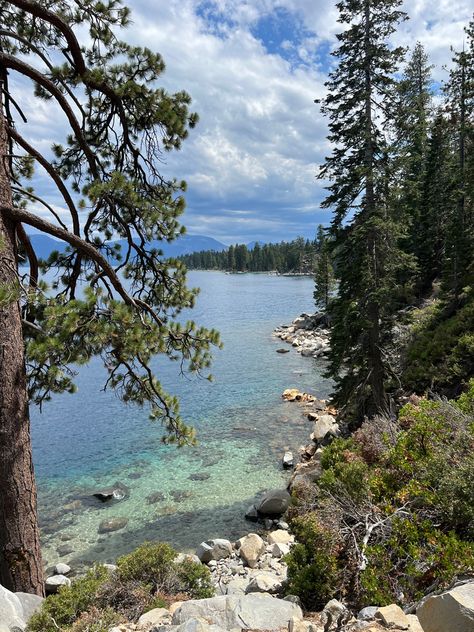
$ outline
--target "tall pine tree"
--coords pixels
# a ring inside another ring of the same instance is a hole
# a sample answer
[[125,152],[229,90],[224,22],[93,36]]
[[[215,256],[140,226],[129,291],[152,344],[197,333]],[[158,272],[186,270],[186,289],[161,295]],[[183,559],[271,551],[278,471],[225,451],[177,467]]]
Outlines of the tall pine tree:
[[350,402],[364,413],[387,412],[389,405],[386,389],[386,381],[390,371],[386,353],[391,331],[391,307],[396,289],[396,279],[404,259],[398,248],[398,227],[391,214],[390,185],[390,149],[386,136],[390,125],[390,105],[395,102],[395,83],[392,77],[404,55],[402,49],[389,47],[388,39],[405,15],[399,9],[401,0],[343,0],[337,4],[340,14],[339,21],[348,27],[337,36],[341,46],[333,53],[339,62],[326,85],[329,92],[323,103],[323,111],[329,118],[329,139],[334,146],[332,155],[327,158],[320,175],[330,180],[329,193],[322,206],[333,209],[332,231],[335,241],[335,264],[340,280],[338,297],[331,305],[332,327],[330,366],[329,371],[336,383],[335,399],[340,404]]

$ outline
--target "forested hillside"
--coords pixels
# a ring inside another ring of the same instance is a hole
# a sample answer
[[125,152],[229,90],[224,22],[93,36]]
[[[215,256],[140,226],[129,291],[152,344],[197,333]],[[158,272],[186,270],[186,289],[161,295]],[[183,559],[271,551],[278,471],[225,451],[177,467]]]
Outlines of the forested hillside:
[[300,237],[290,242],[282,242],[275,244],[263,244],[257,243],[251,248],[243,244],[232,245],[226,250],[222,252],[211,250],[202,251],[186,255],[180,258],[189,269],[212,269],[236,272],[261,272],[276,271],[282,273],[290,272],[307,273],[312,273],[318,253],[317,239],[312,241]]

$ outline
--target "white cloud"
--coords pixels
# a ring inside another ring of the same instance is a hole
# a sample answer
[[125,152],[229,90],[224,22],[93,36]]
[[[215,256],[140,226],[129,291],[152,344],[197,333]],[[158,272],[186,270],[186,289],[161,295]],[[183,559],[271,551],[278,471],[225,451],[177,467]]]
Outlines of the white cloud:
[[[328,220],[328,213],[317,209],[324,192],[322,183],[315,179],[319,164],[328,152],[325,122],[313,100],[323,95],[330,47],[334,45],[336,32],[340,29],[333,0],[208,0],[204,3],[197,0],[128,0],[132,10],[133,25],[121,35],[128,41],[160,51],[168,67],[161,83],[171,91],[185,89],[193,96],[193,106],[200,115],[200,122],[178,153],[169,154],[164,169],[167,173],[189,180],[188,208],[183,220],[189,231],[206,234],[230,241],[290,237],[298,234],[313,235],[316,223]],[[426,0],[406,0],[404,7],[413,19],[401,25],[396,42],[406,46],[421,40],[438,67],[436,79],[443,77],[441,65],[450,62],[450,45],[462,46],[462,30],[472,14],[469,0],[440,1],[435,4]],[[45,147],[51,139],[58,140],[65,127],[50,104],[39,104],[31,98],[26,101],[30,116],[29,132]],[[259,21],[274,14],[278,9],[293,15],[302,28],[281,38],[279,54],[269,52],[255,34]]]

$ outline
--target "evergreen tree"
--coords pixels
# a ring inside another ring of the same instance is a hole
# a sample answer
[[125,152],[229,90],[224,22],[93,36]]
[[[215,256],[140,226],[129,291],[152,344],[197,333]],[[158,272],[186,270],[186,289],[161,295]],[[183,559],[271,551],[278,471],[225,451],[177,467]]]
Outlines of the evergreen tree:
[[332,155],[327,158],[320,175],[330,180],[329,193],[322,207],[333,209],[332,233],[334,237],[335,264],[340,281],[338,297],[332,302],[330,311],[332,319],[331,350],[329,373],[336,381],[335,401],[346,404],[350,402],[366,412],[387,412],[388,404],[385,384],[390,371],[386,358],[386,348],[390,338],[391,325],[390,318],[397,277],[405,259],[398,248],[399,228],[391,214],[390,183],[390,148],[387,143],[386,133],[390,126],[390,105],[395,102],[395,87],[393,77],[404,52],[389,45],[388,39],[405,15],[399,10],[400,0],[342,0],[337,4],[340,14],[339,21],[349,27],[338,35],[340,47],[333,53],[339,62],[326,85],[329,92],[323,103],[323,111],[329,118],[329,139],[334,145]]
[[313,296],[317,308],[322,308],[327,311],[328,309],[331,294],[335,287],[335,281],[334,270],[332,264],[331,250],[329,241],[326,236],[322,227],[323,226],[319,226],[316,244],[317,256],[314,275],[315,281],[315,288]]
[[464,285],[469,280],[468,275],[473,263],[474,233],[473,185],[472,178],[473,170],[474,118],[474,21],[466,28],[467,41],[462,52],[455,52],[453,59],[454,63],[445,90],[447,98],[447,107],[453,131],[453,148],[457,157],[453,171],[453,181],[455,192],[455,197],[451,211],[446,244],[444,280],[444,287],[455,297],[460,293]]
[[[0,109],[0,342],[2,353],[0,368],[0,584],[15,591],[43,593],[43,577],[36,510],[36,493],[31,454],[28,401],[40,404],[57,392],[74,391],[74,374],[69,364],[85,364],[92,356],[101,355],[108,372],[107,388],[113,388],[126,401],[150,405],[152,418],[164,421],[166,441],[192,442],[195,434],[180,418],[177,398],[167,395],[149,367],[153,355],[161,353],[172,359],[182,358],[191,370],[201,371],[209,365],[211,343],[218,343],[218,335],[189,322],[182,324],[174,319],[181,309],[192,307],[197,293],[185,287],[185,267],[177,260],[168,261],[148,243],[154,239],[169,241],[184,232],[177,221],[184,208],[185,183],[163,177],[158,170],[162,152],[179,148],[198,118],[189,111],[190,97],[184,92],[169,94],[155,85],[165,66],[159,54],[118,41],[116,32],[129,21],[129,12],[116,0],[101,2],[69,2],[65,0],[0,0],[0,67],[2,86]],[[19,131],[12,116],[29,106],[19,83],[8,83],[14,73],[34,83],[36,98],[55,102],[71,129],[64,145],[55,145],[52,160],[28,140],[28,125]],[[40,165],[58,191],[70,216],[65,220],[23,183],[31,174],[33,162]],[[31,227],[67,243],[64,254],[55,253],[41,267],[24,227]],[[41,272],[55,271],[58,282],[48,289],[41,277]],[[23,276],[19,268],[19,247],[26,254],[30,272]],[[110,245],[112,238],[125,239],[126,246],[121,254]],[[30,199],[44,206],[43,216],[28,209]],[[84,46],[80,44],[74,31],[86,29]]]
[[418,42],[415,46],[411,56],[405,68],[404,74],[398,85],[398,100],[396,104],[395,117],[396,150],[398,154],[399,166],[400,195],[397,205],[397,211],[401,220],[406,227],[407,237],[404,243],[404,248],[418,257],[422,241],[419,237],[420,225],[420,211],[422,203],[425,165],[432,101],[431,86],[432,82],[431,75],[432,68],[422,45]]

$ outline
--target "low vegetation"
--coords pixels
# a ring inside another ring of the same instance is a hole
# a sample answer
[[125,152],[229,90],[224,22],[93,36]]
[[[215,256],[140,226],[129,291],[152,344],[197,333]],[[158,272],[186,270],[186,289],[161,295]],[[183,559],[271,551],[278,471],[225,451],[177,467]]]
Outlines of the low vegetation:
[[148,542],[142,545],[133,552],[118,559],[116,571],[111,574],[104,566],[98,565],[76,580],[69,586],[62,587],[57,594],[49,596],[43,603],[41,611],[32,617],[28,626],[28,632],[106,632],[114,625],[126,621],[136,622],[141,614],[157,607],[164,607],[176,599],[203,598],[214,595],[210,579],[210,573],[206,566],[188,559],[176,561],[177,553],[169,544]]
[[322,475],[316,484],[298,488],[290,521],[299,542],[287,557],[289,580],[288,592],[299,595],[308,608],[318,608],[333,597],[343,598],[356,607],[397,602],[406,607],[431,590],[446,587],[456,575],[474,570],[474,379],[468,391],[456,401],[418,399],[402,408],[396,423],[379,418],[368,421],[349,439],[337,439],[322,452]]

